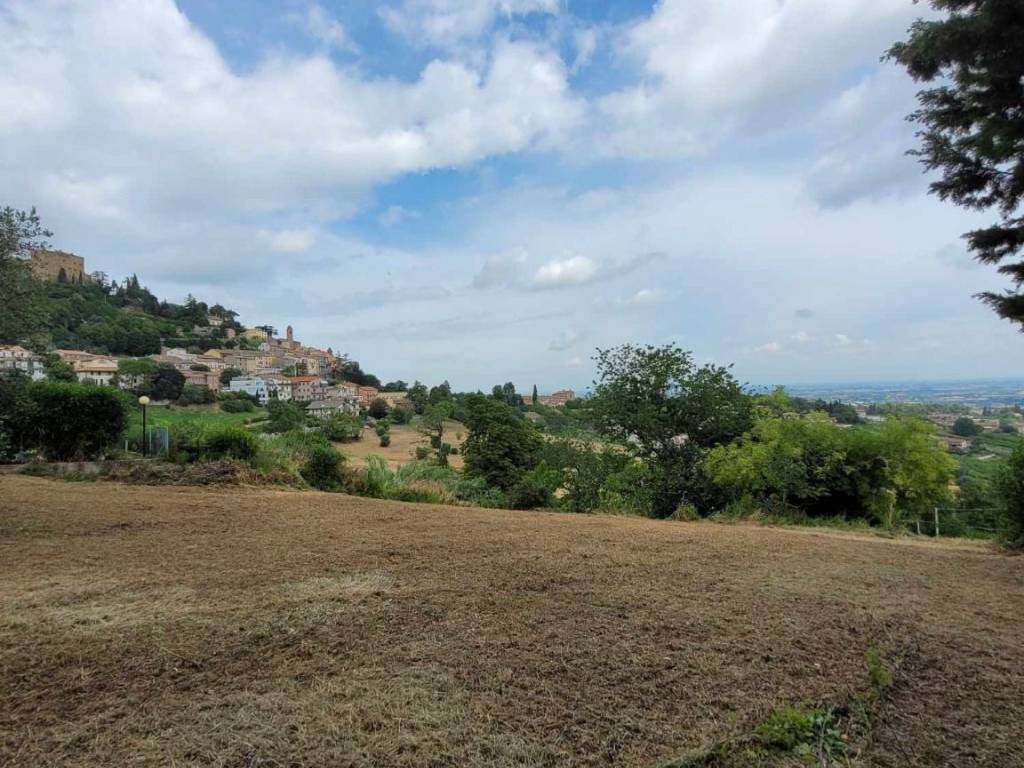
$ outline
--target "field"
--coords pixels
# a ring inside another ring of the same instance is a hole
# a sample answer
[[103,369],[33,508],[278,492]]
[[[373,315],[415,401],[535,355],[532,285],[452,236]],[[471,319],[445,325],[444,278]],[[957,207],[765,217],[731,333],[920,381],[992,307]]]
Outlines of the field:
[[[258,408],[251,412],[231,413],[221,411],[218,405],[214,405],[178,406],[148,406],[147,411],[147,427],[170,427],[186,422],[200,422],[210,424],[227,424],[240,425],[266,419],[266,409]],[[129,429],[141,431],[142,421],[141,410],[134,410]]]
[[971,480],[989,483],[995,480],[1015,446],[1020,443],[1021,437],[1017,435],[992,432],[983,432],[974,439],[970,452],[960,459],[963,478]]
[[[378,437],[373,430],[365,430],[361,440],[349,443],[337,443],[336,446],[355,464],[361,466],[366,457],[373,455],[383,457],[392,469],[415,460],[415,449],[419,446],[429,446],[429,439],[417,431],[413,425],[393,425],[390,430],[391,443],[386,449],[380,446]],[[445,435],[444,440],[454,446],[461,448],[462,440],[459,435],[464,439],[467,431],[464,425],[455,421],[447,421],[445,427]],[[461,453],[449,457],[449,464],[456,469],[463,468],[463,459]]]
[[874,709],[873,728],[850,748],[853,766],[1024,766],[1024,559],[963,542],[922,542],[816,531],[404,504],[324,494],[240,489],[153,488],[0,476],[0,765],[348,766],[666,766],[696,748],[748,733],[778,705],[841,703],[869,685],[865,653],[878,648],[895,681]]

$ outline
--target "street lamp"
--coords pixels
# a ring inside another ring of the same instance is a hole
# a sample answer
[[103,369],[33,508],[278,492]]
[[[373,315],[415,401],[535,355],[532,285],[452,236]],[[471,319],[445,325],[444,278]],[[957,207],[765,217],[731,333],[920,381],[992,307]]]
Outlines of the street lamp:
[[147,426],[146,421],[147,413],[146,409],[151,399],[144,395],[138,398],[138,402],[142,409],[142,425],[143,429],[142,436],[142,448],[143,458],[147,457],[147,447],[146,432]]

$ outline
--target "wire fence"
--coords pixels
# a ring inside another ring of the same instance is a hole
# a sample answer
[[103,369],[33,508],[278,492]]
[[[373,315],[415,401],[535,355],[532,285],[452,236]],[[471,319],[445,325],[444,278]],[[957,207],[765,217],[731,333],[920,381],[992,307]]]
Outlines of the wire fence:
[[978,507],[974,508],[958,507],[934,507],[932,517],[918,519],[910,522],[919,535],[940,536],[958,536],[975,532],[992,535],[999,534],[1002,530],[1000,519],[1004,510],[998,507]]

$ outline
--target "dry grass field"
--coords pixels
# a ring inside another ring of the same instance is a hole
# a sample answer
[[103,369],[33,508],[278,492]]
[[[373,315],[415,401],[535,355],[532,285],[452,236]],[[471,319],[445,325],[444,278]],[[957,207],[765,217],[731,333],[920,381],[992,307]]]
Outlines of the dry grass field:
[[[336,447],[356,465],[360,467],[367,456],[379,456],[385,459],[391,469],[415,460],[415,449],[419,446],[429,446],[429,439],[423,435],[410,425],[393,425],[391,429],[391,444],[386,448],[380,447],[378,435],[372,430],[366,429],[361,440],[349,443],[337,443]],[[455,421],[447,421],[445,428],[445,442],[460,448],[467,431],[464,425]],[[456,469],[463,468],[463,458],[461,453],[449,457],[449,464]]]
[[813,531],[401,504],[335,495],[238,489],[159,488],[0,477],[0,766],[669,766],[690,750],[747,732],[779,704],[826,704],[845,700],[866,686],[865,652],[878,647],[896,679],[874,713],[874,727],[849,748],[853,766],[1024,766],[1024,560],[975,545],[933,544]]

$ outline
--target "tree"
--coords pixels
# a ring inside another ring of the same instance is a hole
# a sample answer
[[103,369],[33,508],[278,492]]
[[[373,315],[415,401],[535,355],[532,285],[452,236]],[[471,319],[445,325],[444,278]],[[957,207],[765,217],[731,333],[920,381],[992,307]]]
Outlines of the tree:
[[972,418],[965,416],[960,416],[954,423],[951,430],[953,434],[964,437],[972,437],[977,435],[981,432],[981,428],[977,424]]
[[229,367],[222,370],[219,375],[220,382],[222,386],[228,386],[232,379],[244,376],[244,372],[236,367]]
[[532,405],[537,406],[539,399],[538,392],[536,384],[534,384],[532,390],[532,394],[531,401]]
[[96,458],[117,445],[127,425],[127,413],[119,392],[110,388],[90,386],[76,383],[43,381],[30,385],[28,395],[32,409],[32,441],[49,459],[57,461],[87,460]]
[[171,365],[160,365],[152,379],[151,390],[152,397],[156,400],[176,401],[180,397],[185,384],[185,378],[183,374]]
[[387,416],[390,409],[387,401],[382,398],[375,398],[371,403],[368,409],[368,414],[375,419],[381,419]]
[[69,363],[63,360],[56,354],[51,353],[46,355],[44,359],[44,370],[47,378],[56,381],[65,381],[72,382],[77,381],[77,375],[73,366]]
[[532,424],[505,403],[479,395],[472,395],[467,398],[467,424],[468,433],[463,450],[467,474],[484,478],[488,484],[506,491],[510,490],[522,479],[524,474],[535,466],[541,446],[541,437]]
[[997,491],[1005,508],[1007,524],[1005,538],[1011,546],[1024,547],[1024,441],[1020,441],[1012,453],[997,483]]
[[451,402],[442,402],[435,405],[427,405],[417,425],[417,430],[422,434],[428,437],[430,441],[430,446],[439,464],[447,466],[447,454],[446,445],[443,441],[446,420],[451,417]]
[[513,383],[509,382],[502,385],[495,385],[492,390],[492,397],[497,400],[503,402],[512,407],[518,407],[523,405],[523,398],[517,394]]
[[385,392],[404,392],[409,388],[406,382],[402,380],[397,380],[384,384],[381,390]]
[[432,387],[429,392],[428,400],[431,405],[435,405],[452,399],[452,391],[449,383],[446,379],[442,384]]
[[654,486],[652,516],[668,517],[684,502],[696,505],[705,501],[700,461],[706,449],[731,441],[751,426],[751,402],[727,368],[713,365],[695,366],[690,353],[681,350],[674,345],[641,347],[628,344],[613,349],[599,350],[595,359],[598,373],[592,410],[599,432],[618,442],[634,455],[650,463]]
[[0,314],[0,341],[15,342],[47,327],[47,314],[42,283],[33,278],[27,259],[33,251],[47,246],[46,239],[53,234],[44,229],[34,208],[27,212],[5,207],[0,210],[0,306],[3,310]]
[[44,228],[34,206],[28,213],[8,206],[0,210],[0,263],[16,258],[25,259],[31,256],[33,251],[48,247],[47,239],[54,234]]
[[949,14],[937,20],[918,20],[910,27],[908,40],[894,44],[886,56],[904,66],[916,81],[941,84],[918,92],[919,109],[908,118],[921,125],[921,148],[910,153],[919,157],[927,169],[941,172],[941,178],[930,184],[930,191],[941,199],[975,210],[995,209],[1001,218],[997,224],[969,232],[964,236],[976,259],[985,264],[1002,264],[998,270],[1010,278],[1014,288],[1003,293],[987,292],[979,295],[1001,316],[1024,327],[1024,261],[1009,261],[1024,248],[1024,216],[1020,215],[1024,192],[1024,28],[1024,5],[1018,0],[931,0],[932,7]]
[[419,414],[423,413],[429,401],[429,395],[427,387],[419,381],[415,381],[408,390],[407,397],[413,405],[415,413]]
[[291,401],[271,400],[267,406],[269,424],[266,431],[274,433],[281,433],[302,428],[306,421],[306,413],[304,408],[297,403]]

